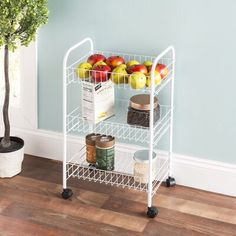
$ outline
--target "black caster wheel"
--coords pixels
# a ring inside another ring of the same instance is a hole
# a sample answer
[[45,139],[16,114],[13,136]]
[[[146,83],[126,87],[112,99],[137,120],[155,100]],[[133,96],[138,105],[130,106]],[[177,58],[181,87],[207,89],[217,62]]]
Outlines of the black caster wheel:
[[68,189],[63,189],[63,190],[62,194],[61,192],[62,198],[67,199],[69,199],[73,194],[72,190],[67,188]]
[[149,218],[153,218],[157,216],[158,215],[158,211],[156,207],[148,207],[147,215]]
[[176,185],[175,179],[174,178],[169,176],[166,180],[166,186],[168,187],[172,187]]

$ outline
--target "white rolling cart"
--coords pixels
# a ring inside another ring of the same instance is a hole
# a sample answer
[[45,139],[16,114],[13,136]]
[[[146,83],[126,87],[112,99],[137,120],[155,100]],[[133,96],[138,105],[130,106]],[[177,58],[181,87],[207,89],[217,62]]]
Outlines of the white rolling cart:
[[[65,55],[63,65],[63,188],[62,197],[66,199],[70,198],[73,194],[72,190],[67,187],[67,180],[71,177],[110,185],[120,187],[144,191],[147,192],[147,216],[153,218],[158,214],[157,208],[152,205],[152,198],[164,180],[167,187],[175,186],[175,180],[172,176],[171,164],[172,156],[173,122],[173,113],[175,65],[175,52],[174,47],[170,46],[156,57],[151,56],[128,54],[124,53],[94,50],[94,42],[90,38],[86,38],[70,48]],[[114,55],[122,56],[126,61],[133,60],[137,60],[141,62],[148,60],[153,61],[151,72],[151,87],[134,91],[128,84],[121,84],[115,85],[116,91],[122,91],[145,93],[150,94],[150,115],[149,126],[148,128],[127,124],[126,119],[127,115],[128,101],[125,101],[116,99],[116,115],[95,125],[84,119],[82,115],[81,100],[77,102],[77,106],[73,106],[68,102],[69,90],[72,86],[77,86],[81,93],[81,86],[82,80],[77,78],[75,74],[75,70],[78,64],[87,60],[87,57],[95,53],[102,54],[107,57]],[[114,136],[120,142],[126,143],[131,142],[136,144],[143,150],[145,146],[149,151],[148,176],[148,182],[137,181],[134,175],[133,168],[134,164],[133,153],[122,151],[120,147],[116,149],[115,158],[115,170],[109,171],[99,169],[86,162],[86,149],[85,144],[80,147],[75,152],[70,152],[69,148],[68,135],[79,135],[83,137],[92,132]],[[154,118],[154,97],[158,95],[164,90],[168,90],[163,96],[168,96],[167,103],[160,106],[160,119],[155,123],[153,122]],[[159,86],[155,86],[154,81],[154,74],[157,63],[165,64],[169,71],[168,75]],[[68,65],[68,59],[72,52],[83,47],[88,46],[90,47],[85,54],[79,56],[73,63]],[[168,151],[158,151],[158,144],[164,135],[168,135]],[[157,172],[153,173],[153,167],[152,154],[154,150],[157,154],[158,159],[156,168]]]

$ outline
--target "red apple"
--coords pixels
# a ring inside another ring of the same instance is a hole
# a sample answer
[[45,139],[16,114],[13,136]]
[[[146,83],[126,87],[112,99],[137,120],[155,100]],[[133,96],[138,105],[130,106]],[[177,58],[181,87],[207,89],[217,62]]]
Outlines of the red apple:
[[134,73],[135,72],[140,72],[144,74],[145,75],[147,75],[148,72],[146,66],[141,64],[137,64],[139,65],[133,65],[127,68],[127,72],[130,74]]
[[91,64],[92,65],[93,65],[98,62],[101,61],[105,61],[106,59],[104,55],[100,54],[94,54],[90,56],[89,56],[87,60],[87,62]]
[[95,82],[103,82],[108,80],[109,78],[109,72],[111,72],[111,68],[109,66],[105,65],[99,65],[95,67],[94,66],[92,73],[92,78],[93,78]]
[[156,68],[156,72],[157,70],[160,74],[162,79],[165,79],[167,76],[169,72],[167,66],[163,64],[157,64]]
[[106,61],[107,65],[108,65],[112,68],[114,68],[122,64],[125,64],[125,61],[123,57],[117,56],[112,56],[108,57]]
[[[155,70],[160,73],[162,80],[164,80],[167,76],[169,72],[169,71],[166,65],[162,64],[157,64],[156,68]],[[152,68],[152,66],[148,66],[148,72],[150,72]]]

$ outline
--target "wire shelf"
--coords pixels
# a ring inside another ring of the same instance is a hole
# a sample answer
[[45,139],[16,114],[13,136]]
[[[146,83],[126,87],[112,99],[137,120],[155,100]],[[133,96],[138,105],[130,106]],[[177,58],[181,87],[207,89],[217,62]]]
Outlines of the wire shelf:
[[[108,185],[144,191],[148,191],[148,184],[142,181],[138,181],[140,177],[134,176],[133,171],[134,167],[133,154],[116,151],[115,156],[115,169],[112,171],[107,171],[99,169],[90,165],[86,160],[85,145],[80,151],[80,152],[73,156],[66,164],[66,175],[68,180],[71,177],[86,180],[107,184]],[[153,180],[152,195],[154,195],[160,185],[165,179],[168,175],[169,164],[167,156],[163,156],[158,157],[156,171],[153,175]]]
[[[78,83],[80,84],[84,82],[82,81],[87,81],[95,84],[94,80],[91,77],[93,69],[89,70],[88,71],[89,77],[86,79],[82,79],[78,78],[75,72],[78,65],[82,62],[86,61],[89,56],[95,53],[98,53],[103,55],[106,57],[112,56],[114,55],[118,55],[122,57],[127,61],[134,60],[138,60],[139,62],[143,62],[147,60],[154,61],[155,57],[151,56],[138,55],[134,54],[129,54],[117,52],[97,51],[90,51],[90,52],[81,57],[79,60],[67,67],[66,74],[67,72],[67,86],[71,84]],[[161,58],[160,62],[158,63],[165,64],[168,69],[169,72],[167,76],[162,80],[160,84],[156,86],[155,91],[155,95],[156,95],[169,83],[172,78],[173,80],[173,68],[174,62],[171,56],[172,55],[166,55],[165,57]],[[115,87],[119,89],[132,90],[137,90],[146,92],[150,92],[150,88],[146,87],[141,89],[133,89],[129,84],[125,83],[118,83],[120,84],[115,84]],[[107,81],[112,73],[116,75],[120,80],[124,79],[124,74],[111,72],[107,72]],[[151,76],[147,76],[148,79]],[[95,82],[98,83],[99,81]]]
[[[82,118],[82,116],[80,107],[75,108],[67,117],[67,133],[73,132],[71,133],[76,132],[86,134],[90,132],[93,132],[108,135],[112,135],[118,139],[122,142],[127,140],[137,142],[141,144],[149,144],[149,128],[144,127],[140,126],[132,125],[127,124],[127,112],[121,113],[123,112],[115,112],[116,115],[97,124],[96,125]],[[156,123],[154,127],[154,145],[157,145],[160,140],[170,127],[171,111],[171,106],[164,106],[160,105],[160,118]],[[125,107],[127,103],[120,101],[116,108],[118,110],[120,106]]]

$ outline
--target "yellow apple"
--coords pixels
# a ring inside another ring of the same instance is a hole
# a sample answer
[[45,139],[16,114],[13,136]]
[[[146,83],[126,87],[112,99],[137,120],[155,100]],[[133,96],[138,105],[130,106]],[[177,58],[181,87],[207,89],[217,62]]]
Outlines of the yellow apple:
[[145,87],[146,85],[146,77],[143,73],[139,72],[136,72],[132,73],[129,77],[129,82],[130,86],[134,89],[141,89]]
[[127,83],[128,81],[128,74],[126,70],[126,66],[127,65],[123,64],[118,66],[112,71],[111,76],[111,80],[116,84]]
[[[159,85],[161,82],[161,75],[158,71],[154,71],[154,82],[155,86]],[[151,72],[149,72],[147,76],[146,86],[149,87],[151,87]]]
[[96,62],[93,66],[93,68],[99,65],[108,65],[103,61],[100,61]]
[[127,62],[126,65],[128,67],[132,66],[133,65],[137,65],[141,63],[135,60],[131,60]]
[[78,78],[88,78],[89,76],[89,70],[93,69],[92,68],[92,65],[90,63],[86,62],[83,62],[79,64],[75,71],[76,74]]
[[119,68],[126,69],[127,68],[126,64],[122,64],[118,66],[114,69]]
[[153,62],[152,64],[152,61],[146,60],[148,61],[144,61],[143,64],[144,65],[147,67],[152,66]]

